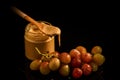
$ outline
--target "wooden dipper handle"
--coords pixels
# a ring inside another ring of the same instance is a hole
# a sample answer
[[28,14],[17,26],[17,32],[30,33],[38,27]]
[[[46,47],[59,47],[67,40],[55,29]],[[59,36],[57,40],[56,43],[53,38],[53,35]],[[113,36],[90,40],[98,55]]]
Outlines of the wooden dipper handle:
[[12,10],[17,14],[26,20],[37,26],[40,30],[42,32],[45,34],[42,30],[41,30],[43,26],[32,18],[20,10],[15,7],[12,7]]

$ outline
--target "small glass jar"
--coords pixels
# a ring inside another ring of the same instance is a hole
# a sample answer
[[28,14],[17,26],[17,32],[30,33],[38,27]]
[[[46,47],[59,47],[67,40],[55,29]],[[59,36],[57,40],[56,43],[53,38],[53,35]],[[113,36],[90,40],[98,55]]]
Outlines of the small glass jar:
[[[25,31],[24,37],[25,43],[25,56],[30,60],[34,60],[40,58],[41,58],[41,55],[37,52],[38,51],[34,48],[37,47],[41,53],[50,53],[55,51],[55,47],[54,38],[55,40],[54,36],[50,37],[45,35],[46,34],[41,33],[39,29],[34,25],[30,23],[26,26]],[[50,24],[46,24],[43,26],[47,25],[46,26]]]

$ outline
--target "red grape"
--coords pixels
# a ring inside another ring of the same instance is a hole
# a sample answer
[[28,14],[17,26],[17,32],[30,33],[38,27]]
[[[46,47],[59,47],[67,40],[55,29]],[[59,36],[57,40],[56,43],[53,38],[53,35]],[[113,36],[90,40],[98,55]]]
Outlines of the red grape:
[[71,62],[71,58],[70,54],[66,52],[62,52],[59,57],[60,61],[65,64],[67,64]]
[[83,73],[81,69],[79,68],[74,68],[72,72],[72,74],[73,78],[77,78],[76,79],[81,77]]
[[71,61],[71,66],[75,68],[76,67],[80,67],[81,63],[81,59],[77,58],[73,58]]
[[81,57],[81,53],[76,49],[71,49],[69,53],[72,59],[73,58],[78,58],[76,57],[80,58]]
[[83,46],[77,46],[76,49],[82,54],[86,53],[87,51],[87,49]]
[[84,75],[86,75],[86,76],[91,74],[92,72],[92,67],[90,66],[91,65],[86,63],[82,65],[82,70]]
[[83,54],[81,57],[81,58],[84,63],[88,63],[91,62],[92,58],[92,55],[91,54],[87,52],[88,53]]

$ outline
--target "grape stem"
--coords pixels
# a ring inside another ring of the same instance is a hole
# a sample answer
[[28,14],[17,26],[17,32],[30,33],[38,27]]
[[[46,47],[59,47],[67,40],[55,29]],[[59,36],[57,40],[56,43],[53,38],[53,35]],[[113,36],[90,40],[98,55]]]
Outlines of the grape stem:
[[35,48],[39,54],[47,58],[50,58],[55,55],[51,54],[42,54],[38,48],[36,46]]
[[39,49],[36,47],[35,48],[40,55],[45,56],[47,55],[41,53]]

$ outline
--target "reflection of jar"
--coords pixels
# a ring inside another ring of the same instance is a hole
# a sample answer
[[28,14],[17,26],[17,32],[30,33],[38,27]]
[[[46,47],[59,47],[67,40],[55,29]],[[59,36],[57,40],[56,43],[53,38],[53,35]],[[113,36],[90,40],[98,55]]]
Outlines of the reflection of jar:
[[[54,36],[50,37],[46,36],[40,32],[40,30],[34,25],[30,23],[30,24],[27,25],[25,29],[25,36],[24,34],[25,42],[25,55],[28,59],[33,60],[41,57],[41,55],[36,51],[35,47],[37,47],[41,53],[49,53],[55,51],[54,38]],[[46,25],[48,25],[47,23]]]

